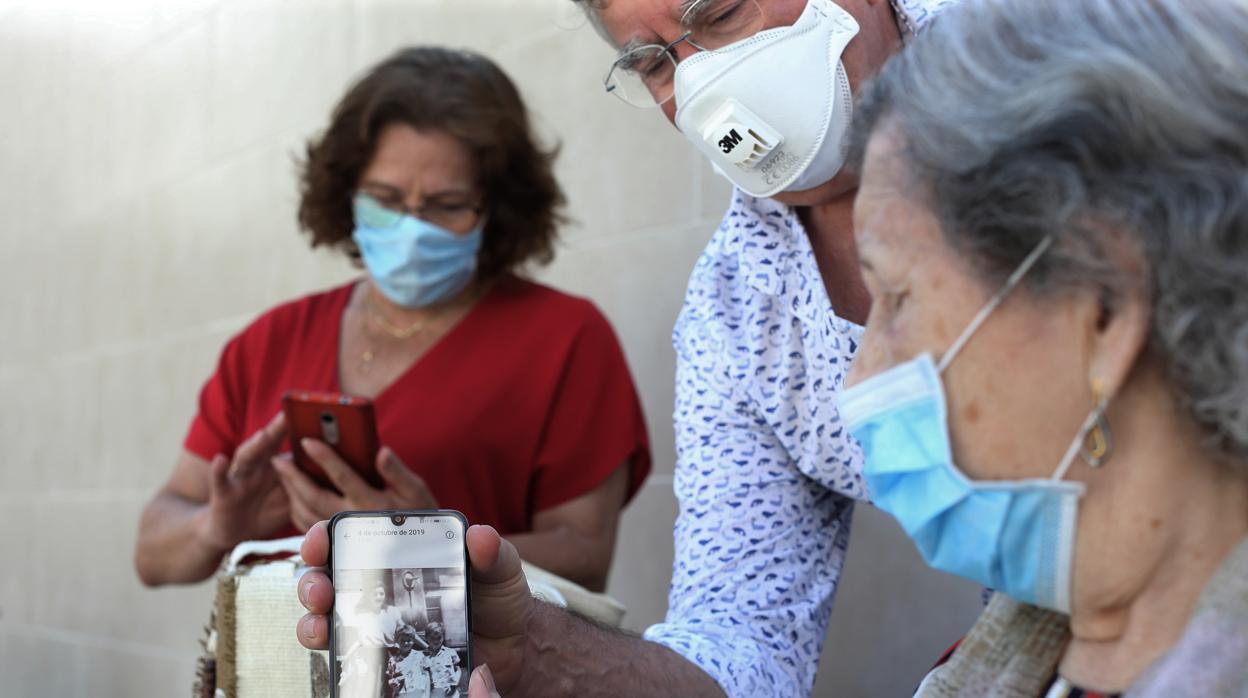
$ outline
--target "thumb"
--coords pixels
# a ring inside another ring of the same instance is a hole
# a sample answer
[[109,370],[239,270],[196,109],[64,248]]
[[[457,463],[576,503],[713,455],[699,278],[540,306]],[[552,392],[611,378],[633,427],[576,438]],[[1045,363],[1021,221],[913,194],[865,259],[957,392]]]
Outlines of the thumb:
[[474,580],[479,583],[491,585],[508,584],[518,579],[523,580],[520,556],[514,545],[503,539],[493,527],[488,525],[474,525],[468,529],[466,540],[472,567]]
[[471,675],[468,688],[468,698],[501,698],[496,687],[491,673],[487,665],[482,664]]
[[473,621],[473,634],[478,638],[513,641],[524,637],[533,607],[533,599],[521,566],[520,556],[513,545],[500,537],[496,530],[489,526],[477,525],[468,529],[466,541],[472,565]]

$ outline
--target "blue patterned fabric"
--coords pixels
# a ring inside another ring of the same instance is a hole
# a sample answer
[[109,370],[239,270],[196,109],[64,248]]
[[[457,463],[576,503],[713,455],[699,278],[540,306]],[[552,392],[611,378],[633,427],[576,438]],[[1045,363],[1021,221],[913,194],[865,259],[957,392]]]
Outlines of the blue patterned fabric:
[[958,0],[890,0],[904,39],[908,37],[921,29],[925,24],[936,16],[944,7],[954,4]]
[[676,433],[678,458],[674,484],[681,511],[676,526],[676,556],[666,622],[649,628],[645,638],[667,645],[715,677],[731,696],[796,696],[809,694],[847,544],[853,500],[865,497],[859,449],[842,426],[835,400],[863,328],[834,315],[805,232],[797,216],[782,204],[736,192],[729,212],[696,265],[674,334],[677,363]]
[[[866,498],[860,451],[842,425],[835,402],[863,328],[835,315],[827,296],[807,235],[795,212],[782,204],[736,192],[726,216],[695,267],[672,339],[677,355],[675,423],[678,454],[674,486],[680,509],[675,529],[675,559],[666,620],[646,630],[645,638],[666,645],[707,672],[733,698],[806,697],[811,691],[848,542],[853,501]],[[900,28],[907,37],[952,0],[893,0]]]

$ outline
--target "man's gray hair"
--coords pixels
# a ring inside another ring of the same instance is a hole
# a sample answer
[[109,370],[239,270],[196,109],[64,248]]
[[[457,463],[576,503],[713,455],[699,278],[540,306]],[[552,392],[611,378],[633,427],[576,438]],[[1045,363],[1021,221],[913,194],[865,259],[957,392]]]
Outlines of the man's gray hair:
[[[1248,461],[1248,4],[1243,0],[970,0],[945,12],[883,69],[859,103],[853,161],[861,163],[867,137],[877,128],[895,129],[916,186],[938,216],[948,241],[966,254],[988,283],[999,283],[1045,235],[1058,234],[1058,243],[1027,278],[1030,290],[1042,294],[1092,288],[1111,306],[1128,284],[1147,293],[1153,307],[1148,351],[1166,364],[1174,391],[1183,408],[1210,433],[1213,450],[1241,462]],[[1105,254],[1115,236],[1131,241],[1150,267],[1136,272]]]
[[601,38],[614,47],[619,48],[613,38],[603,25],[599,11],[605,7],[609,0],[570,0],[575,4],[579,6],[585,13],[590,23]]

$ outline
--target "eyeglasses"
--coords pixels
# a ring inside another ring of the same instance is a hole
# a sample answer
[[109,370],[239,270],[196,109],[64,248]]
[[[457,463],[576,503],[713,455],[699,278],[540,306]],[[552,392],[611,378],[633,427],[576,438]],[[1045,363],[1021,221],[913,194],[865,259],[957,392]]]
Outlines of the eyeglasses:
[[431,200],[417,207],[407,207],[397,194],[361,190],[356,193],[354,199],[354,211],[359,223],[380,230],[388,230],[398,227],[404,215],[409,215],[452,232],[466,232],[476,226],[484,209],[481,205],[465,202]]
[[686,33],[667,45],[652,44],[644,45],[629,50],[614,61],[604,81],[605,91],[640,109],[662,105],[674,96],[674,78],[677,62],[673,49],[684,41],[699,51],[713,51],[750,37],[762,30],[766,23],[766,18],[757,0],[696,0],[681,17],[681,25],[689,29]]

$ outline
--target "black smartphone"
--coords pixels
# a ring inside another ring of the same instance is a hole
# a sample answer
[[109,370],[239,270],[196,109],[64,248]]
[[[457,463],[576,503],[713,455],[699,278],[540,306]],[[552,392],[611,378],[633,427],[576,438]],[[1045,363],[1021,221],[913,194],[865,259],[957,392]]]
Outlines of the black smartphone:
[[330,623],[331,695],[343,698],[389,698],[393,696],[466,697],[471,667],[471,610],[468,555],[465,540],[467,525],[464,515],[454,510],[344,511],[330,519],[330,572],[334,588],[334,612]]

